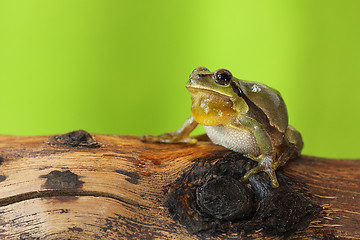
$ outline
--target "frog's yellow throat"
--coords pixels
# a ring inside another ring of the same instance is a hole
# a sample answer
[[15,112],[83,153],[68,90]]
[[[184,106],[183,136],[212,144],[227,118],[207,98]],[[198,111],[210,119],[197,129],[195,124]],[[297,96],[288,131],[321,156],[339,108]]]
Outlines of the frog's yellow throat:
[[192,99],[192,104],[191,109],[193,118],[200,124],[207,126],[212,126],[225,123],[227,122],[237,114],[233,107],[233,102],[231,98],[217,93],[212,91],[204,90],[199,91],[191,91]]

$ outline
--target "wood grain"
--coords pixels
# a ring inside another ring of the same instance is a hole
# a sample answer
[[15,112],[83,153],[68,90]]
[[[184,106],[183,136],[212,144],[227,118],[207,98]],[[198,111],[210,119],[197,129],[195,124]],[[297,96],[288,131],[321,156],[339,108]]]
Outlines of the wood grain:
[[[49,136],[28,137],[0,136],[0,155],[1,159],[0,172],[0,239],[144,239],[200,239],[195,235],[191,234],[180,224],[172,219],[164,203],[166,199],[166,190],[170,184],[180,177],[182,173],[192,167],[194,159],[211,156],[214,152],[223,151],[223,147],[214,145],[208,142],[200,142],[196,145],[176,144],[156,144],[142,143],[136,136],[92,135],[100,147],[94,148],[63,146],[48,143]],[[279,171],[305,185],[312,202],[322,206],[323,210],[320,217],[312,222],[306,229],[293,233],[288,239],[360,239],[360,161],[323,159],[305,156],[289,163]],[[71,173],[75,175],[73,180],[49,183],[49,174],[56,171],[62,174]],[[282,237],[268,236],[261,231],[246,236],[246,238],[281,239]],[[220,239],[237,239],[244,236],[234,233],[213,237]]]

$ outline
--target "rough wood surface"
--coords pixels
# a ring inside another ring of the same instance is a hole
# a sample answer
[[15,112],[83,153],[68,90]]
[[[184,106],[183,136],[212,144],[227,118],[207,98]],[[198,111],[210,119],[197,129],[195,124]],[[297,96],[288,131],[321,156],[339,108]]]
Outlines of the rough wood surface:
[[[26,137],[0,136],[0,239],[200,239],[195,235],[190,233],[180,224],[172,219],[164,205],[166,188],[192,166],[195,158],[206,157],[225,148],[206,142],[200,142],[196,145],[174,144],[153,144],[143,143],[133,136],[93,135],[99,146],[91,142],[89,147],[78,145],[63,145],[54,143],[57,139],[46,137]],[[360,161],[321,159],[302,155],[300,159],[290,162],[280,170],[283,174],[305,184],[312,201],[323,208],[319,217],[310,223],[308,227],[292,234],[288,239],[360,239]],[[279,239],[283,237],[265,235],[261,230],[244,238]],[[213,238],[224,239],[237,239],[244,236],[232,233],[219,235]]]

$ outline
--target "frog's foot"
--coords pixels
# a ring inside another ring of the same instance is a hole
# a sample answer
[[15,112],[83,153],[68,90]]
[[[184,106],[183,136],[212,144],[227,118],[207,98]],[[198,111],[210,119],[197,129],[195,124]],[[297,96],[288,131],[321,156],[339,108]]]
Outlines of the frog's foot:
[[168,132],[170,133],[165,133],[157,136],[151,135],[145,135],[140,137],[140,140],[146,142],[169,143],[184,143],[195,144],[197,141],[197,139],[187,136],[188,137],[184,137],[178,136],[180,135],[175,132]]
[[257,157],[252,156],[254,155],[246,154],[245,157],[249,157],[251,159],[259,162],[257,166],[253,168],[246,172],[246,174],[242,177],[242,181],[244,182],[248,182],[248,179],[253,175],[258,173],[262,171],[266,172],[270,178],[272,187],[276,189],[279,185],[279,184],[276,177],[275,171],[278,165],[277,163],[274,163],[273,158],[270,156],[264,155],[266,156],[261,155]]

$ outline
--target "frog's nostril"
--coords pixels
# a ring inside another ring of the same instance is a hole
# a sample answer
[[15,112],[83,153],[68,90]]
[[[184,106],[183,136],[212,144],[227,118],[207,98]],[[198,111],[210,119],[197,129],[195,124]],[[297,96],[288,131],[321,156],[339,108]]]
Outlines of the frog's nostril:
[[193,74],[192,73],[189,77],[189,81],[187,82],[192,83],[195,81],[193,79],[195,75]]
[[201,72],[210,72],[209,69],[205,68],[207,67],[199,66],[201,67],[196,67],[198,68],[194,69],[192,73]]
[[189,81],[193,83],[194,81],[199,79],[200,77],[198,73],[196,72],[194,73],[192,73],[189,77]]

